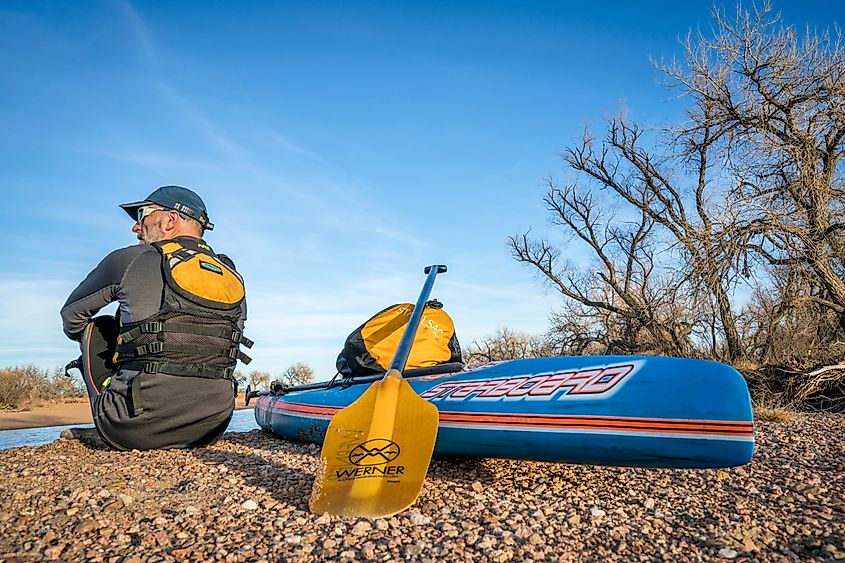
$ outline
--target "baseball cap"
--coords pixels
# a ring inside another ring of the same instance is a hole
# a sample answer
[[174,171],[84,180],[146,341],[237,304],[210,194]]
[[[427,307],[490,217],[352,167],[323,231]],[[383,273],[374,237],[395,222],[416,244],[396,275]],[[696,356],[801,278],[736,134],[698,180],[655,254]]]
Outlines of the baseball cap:
[[180,186],[171,185],[158,188],[142,201],[127,203],[120,205],[134,221],[137,216],[138,208],[151,204],[157,204],[169,209],[177,211],[196,220],[207,230],[211,230],[215,227],[208,219],[206,207],[200,196],[190,189]]

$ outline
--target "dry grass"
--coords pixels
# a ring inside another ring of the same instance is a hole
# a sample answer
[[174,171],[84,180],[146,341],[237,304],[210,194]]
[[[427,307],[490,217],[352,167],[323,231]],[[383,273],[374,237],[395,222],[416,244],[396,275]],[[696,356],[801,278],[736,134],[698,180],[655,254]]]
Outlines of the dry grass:
[[783,398],[783,396],[763,391],[758,391],[752,399],[754,418],[759,421],[763,421],[781,423],[789,422],[794,419],[799,411],[793,403]]
[[783,423],[792,421],[796,415],[796,411],[790,409],[785,407],[775,406],[761,406],[754,408],[754,416],[756,420],[770,422]]

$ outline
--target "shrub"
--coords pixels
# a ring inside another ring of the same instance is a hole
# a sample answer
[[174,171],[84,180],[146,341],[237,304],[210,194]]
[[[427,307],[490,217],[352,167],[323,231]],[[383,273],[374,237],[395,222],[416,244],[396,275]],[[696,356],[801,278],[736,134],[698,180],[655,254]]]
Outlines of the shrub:
[[84,396],[84,391],[78,381],[65,376],[62,368],[57,368],[52,371],[42,370],[33,365],[19,367],[8,367],[0,370],[0,410],[15,410],[35,406],[45,401]]

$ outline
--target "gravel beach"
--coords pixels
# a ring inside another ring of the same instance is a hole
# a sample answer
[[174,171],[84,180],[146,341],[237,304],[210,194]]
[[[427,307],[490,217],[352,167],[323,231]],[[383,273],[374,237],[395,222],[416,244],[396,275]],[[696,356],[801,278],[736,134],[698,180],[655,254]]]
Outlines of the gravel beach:
[[313,515],[306,509],[319,447],[282,441],[260,431],[227,434],[212,448],[185,451],[111,452],[86,439],[64,438],[42,447],[20,448],[0,452],[0,560],[48,560],[129,562],[173,560],[272,561],[346,560],[601,561],[610,560],[733,561],[845,561],[845,415],[810,414],[783,423],[761,422],[756,425],[757,449],[753,462],[743,467],[715,470],[653,470],[584,466],[504,460],[434,458],[421,496],[410,510],[393,517],[375,520]]

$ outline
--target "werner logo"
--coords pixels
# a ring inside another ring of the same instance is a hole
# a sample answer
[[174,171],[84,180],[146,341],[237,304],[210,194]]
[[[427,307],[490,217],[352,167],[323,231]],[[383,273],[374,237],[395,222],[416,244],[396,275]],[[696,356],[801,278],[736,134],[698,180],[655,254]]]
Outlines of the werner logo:
[[400,453],[400,448],[398,444],[390,440],[384,439],[372,439],[357,445],[349,453],[348,458],[349,462],[358,467],[336,470],[336,477],[339,481],[364,477],[395,477],[404,474],[405,467],[400,465],[390,466],[386,464],[397,459]]
[[486,400],[490,401],[507,400],[549,400],[555,397],[559,400],[607,396],[619,389],[640,367],[641,362],[633,362],[629,364],[584,369],[577,371],[564,371],[530,375],[521,375],[501,378],[450,382],[439,384],[424,392],[419,396],[430,401],[449,400]]
[[400,450],[399,445],[390,440],[377,438],[367,441],[358,445],[350,451],[348,458],[351,463],[360,466],[367,466],[382,465],[394,460],[399,456]]

